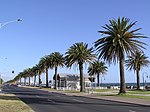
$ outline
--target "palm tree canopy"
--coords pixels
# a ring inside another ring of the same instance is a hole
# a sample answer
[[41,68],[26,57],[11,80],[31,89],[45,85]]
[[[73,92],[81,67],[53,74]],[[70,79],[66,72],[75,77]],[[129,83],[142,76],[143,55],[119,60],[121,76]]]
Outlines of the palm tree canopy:
[[124,62],[126,62],[126,65],[127,69],[132,70],[133,68],[134,71],[139,70],[141,70],[143,66],[144,68],[146,66],[147,68],[150,63],[150,60],[149,62],[148,57],[146,57],[144,53],[136,51],[133,55],[132,53],[132,56],[128,56],[128,59]]
[[47,56],[42,57],[40,60],[38,65],[43,72],[44,72],[45,69],[51,68],[51,57],[50,59],[49,55],[45,55]]
[[106,35],[104,37],[99,39],[95,42],[95,46],[98,54],[99,54],[99,58],[101,58],[110,63],[113,61],[115,64],[120,58],[120,57],[124,55],[125,52],[128,56],[129,55],[134,52],[138,50],[141,50],[141,52],[143,48],[146,49],[142,46],[147,44],[144,44],[146,43],[136,40],[142,38],[146,38],[145,36],[140,33],[135,33],[141,29],[142,28],[138,28],[134,30],[131,30],[131,28],[135,25],[137,21],[135,22],[130,22],[130,19],[124,17],[121,19],[122,18],[118,18],[118,20],[114,19],[113,20],[109,20],[109,24],[105,24],[105,26],[101,26],[106,30],[104,31],[99,31],[102,35]]
[[105,64],[104,62],[96,61],[95,61],[91,64],[92,65],[88,67],[88,72],[90,76],[97,74],[105,74],[106,73],[108,68]]
[[24,70],[23,73],[26,74],[27,77],[33,77],[33,73],[31,68],[28,68]]
[[80,43],[76,43],[74,44],[67,50],[65,58],[65,63],[67,67],[71,67],[73,64],[78,65],[76,64],[83,63],[81,64],[85,63],[89,63],[93,60],[95,59],[95,55],[93,54],[93,50],[92,46],[91,48],[88,48],[88,44],[82,42]]
[[59,67],[57,66],[63,67],[64,65],[64,59],[63,55],[58,52],[54,52],[50,55],[49,56],[50,60],[51,58],[51,66],[52,68],[55,67]]
[[36,67],[34,68],[35,70],[38,75],[42,73],[43,72],[45,71],[42,69],[42,65],[39,64],[41,63],[37,64],[33,67]]

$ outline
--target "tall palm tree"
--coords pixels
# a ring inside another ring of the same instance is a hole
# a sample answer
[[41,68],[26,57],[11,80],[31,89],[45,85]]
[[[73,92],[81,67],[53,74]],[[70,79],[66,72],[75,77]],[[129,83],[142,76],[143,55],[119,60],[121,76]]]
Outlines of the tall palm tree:
[[31,81],[30,78],[32,77],[32,73],[31,68],[28,68],[24,70],[25,77],[26,76],[27,76],[29,80],[28,81],[28,85],[30,86],[31,85]]
[[20,86],[22,84],[21,80],[22,76],[21,72],[16,76],[18,76],[20,81]]
[[58,66],[63,67],[64,65],[64,59],[63,55],[58,52],[54,52],[50,55],[49,56],[50,60],[51,58],[51,68],[54,68],[55,70],[55,76],[54,74],[55,78],[55,90],[57,87],[57,79],[58,81],[57,76],[57,72]]
[[120,71],[120,89],[119,94],[122,93],[126,93],[126,88],[124,74],[124,66],[125,54],[129,55],[134,52],[138,50],[142,50],[143,47],[144,49],[143,45],[147,45],[145,43],[137,40],[137,39],[144,38],[146,37],[141,34],[136,32],[140,30],[142,28],[134,29],[136,30],[131,30],[131,28],[138,22],[130,22],[130,19],[124,17],[122,18],[119,17],[118,19],[109,20],[109,24],[104,24],[106,25],[102,27],[106,30],[104,31],[100,31],[98,32],[105,36],[99,39],[95,42],[95,46],[98,53],[99,58],[103,58],[104,60],[110,64],[113,62],[115,63],[119,61]]
[[97,75],[97,79],[98,87],[100,86],[100,80],[99,82],[100,76],[100,74],[106,74],[108,68],[107,67],[104,62],[99,62],[101,61],[97,60],[95,61],[91,64],[92,65],[88,67],[88,72],[90,76],[92,76],[96,74]]
[[76,43],[71,46],[66,53],[65,59],[65,63],[67,67],[71,67],[73,64],[77,66],[79,66],[80,74],[80,91],[83,92],[85,88],[84,88],[83,73],[83,64],[86,63],[91,63],[91,60],[92,62],[95,58],[95,55],[93,53],[93,48],[88,48],[88,44],[82,42],[80,43]]
[[36,77],[38,73],[37,70],[38,70],[36,66],[34,66],[31,68],[32,74],[33,78],[34,76],[34,81],[33,85],[35,86],[36,81]]
[[21,71],[22,76],[24,79],[24,84],[26,87],[26,80],[28,76],[28,75],[25,70],[22,72]]
[[43,72],[44,70],[46,73],[46,87],[48,87],[48,70],[51,66],[51,60],[49,56],[47,55],[43,57],[42,57],[39,62],[39,65]]
[[37,64],[36,65],[37,70],[36,71],[39,77],[38,76],[39,82],[39,88],[40,86],[41,76],[42,72],[44,72],[43,68],[42,70],[42,65],[39,64],[41,63]]
[[144,67],[146,66],[147,68],[150,62],[148,59],[148,57],[146,57],[144,53],[136,51],[133,55],[132,53],[132,56],[128,56],[128,58],[125,62],[127,67],[127,69],[132,70],[132,69],[136,72],[137,80],[137,88],[139,91],[140,87],[140,70]]

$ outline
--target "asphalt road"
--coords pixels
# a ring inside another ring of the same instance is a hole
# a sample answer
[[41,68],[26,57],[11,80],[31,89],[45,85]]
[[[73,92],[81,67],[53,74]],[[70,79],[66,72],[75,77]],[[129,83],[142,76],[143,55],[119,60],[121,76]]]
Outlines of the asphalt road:
[[32,89],[18,87],[12,86],[4,86],[4,87],[3,91],[5,92],[12,93],[16,95],[23,101],[27,104],[36,112],[150,112],[150,108],[149,106],[139,105],[124,103],[102,100],[89,98],[83,97],[72,96],[68,96],[63,94],[50,92]]

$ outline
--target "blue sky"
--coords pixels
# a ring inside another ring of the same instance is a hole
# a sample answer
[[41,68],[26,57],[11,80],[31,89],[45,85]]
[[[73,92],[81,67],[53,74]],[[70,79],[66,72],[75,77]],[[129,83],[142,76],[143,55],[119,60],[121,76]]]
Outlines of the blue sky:
[[[1,7],[0,8],[0,23],[2,23],[20,18],[24,21],[11,23],[5,26],[0,29],[0,72],[5,80],[11,79],[17,74],[27,68],[32,67],[39,62],[40,58],[51,53],[52,52],[57,51],[64,54],[69,47],[73,44],[77,42],[84,42],[89,44],[89,48],[93,46],[93,42],[100,38],[101,36],[98,32],[99,30],[103,30],[101,26],[107,23],[111,19],[124,16],[129,18],[133,21],[138,21],[137,25],[133,28],[141,27],[143,30],[139,31],[149,37],[150,35],[149,26],[150,28],[150,13],[149,15],[150,7],[149,8],[150,0],[0,0]],[[104,82],[119,82],[119,74],[118,65],[110,65]],[[136,82],[136,77],[133,71],[127,72],[129,71],[125,70],[126,78],[126,82]],[[80,73],[77,69],[73,68],[69,70],[65,68],[59,68],[58,73]],[[150,74],[149,68],[144,68],[141,72],[141,79],[144,71]],[[49,79],[51,79],[53,74],[54,74],[54,70],[49,70]],[[147,45],[146,55],[150,57],[150,49]],[[149,39],[144,40],[148,44],[150,43]],[[15,74],[10,73],[14,69]],[[45,78],[43,73],[43,82]],[[86,72],[86,69],[83,70]],[[147,81],[150,81],[148,78]]]

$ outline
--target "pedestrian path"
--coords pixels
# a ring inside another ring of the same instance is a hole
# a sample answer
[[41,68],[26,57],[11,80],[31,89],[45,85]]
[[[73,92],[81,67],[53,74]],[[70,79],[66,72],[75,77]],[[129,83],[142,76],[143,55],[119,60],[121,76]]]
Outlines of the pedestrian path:
[[[40,89],[40,90],[52,92],[64,94],[71,96],[81,96],[83,97],[94,98],[103,100],[114,101],[128,103],[137,104],[141,105],[150,106],[150,100],[148,99],[130,98],[126,97],[116,96],[114,95],[117,95],[118,91],[114,91],[102,92],[95,92],[91,93],[87,92],[88,93],[80,92],[74,92],[62,91],[52,90],[48,90]],[[142,96],[148,96],[149,98],[150,94],[139,94]],[[134,95],[139,95],[137,94],[131,94]],[[38,89],[37,87],[36,89]]]
[[[146,99],[133,98],[123,97],[119,96],[121,97],[117,96],[113,96],[114,95],[116,95],[116,93],[107,92],[103,93],[95,93],[91,94],[85,93],[68,93],[64,91],[54,91],[57,92],[62,93],[67,95],[74,96],[79,96],[91,98],[94,98],[103,100],[114,101],[126,103],[138,104],[141,105],[150,106],[150,100]],[[144,93],[143,96],[145,95]],[[112,97],[111,95],[112,94]]]

